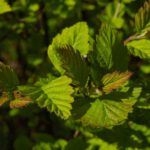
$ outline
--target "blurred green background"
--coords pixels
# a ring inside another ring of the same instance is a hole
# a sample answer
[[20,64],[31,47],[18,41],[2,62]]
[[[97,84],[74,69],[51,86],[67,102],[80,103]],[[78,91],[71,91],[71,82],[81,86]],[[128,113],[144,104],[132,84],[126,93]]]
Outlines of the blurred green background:
[[[145,0],[8,0],[11,10],[8,12],[0,14],[0,61],[10,65],[17,73],[22,84],[27,83],[32,83],[38,79],[38,77],[44,76],[54,68],[47,56],[47,47],[51,42],[53,37],[64,28],[70,26],[79,21],[86,21],[89,26],[91,36],[97,33],[102,23],[106,23],[110,24],[120,32],[123,39],[125,39],[134,32],[134,15],[143,4]],[[0,150],[80,150],[125,150],[150,150],[150,113],[149,109],[141,109],[135,108],[134,111],[125,124],[109,129],[90,130],[77,125],[71,120],[64,121],[58,118],[54,115],[33,105],[20,109],[10,109],[8,106],[0,107]],[[150,86],[150,63],[142,60],[136,57],[130,56],[129,69],[135,73],[135,81],[140,81],[144,86],[146,90],[149,84]],[[0,7],[1,5],[3,0],[0,0]],[[150,100],[150,96],[148,95],[148,100]]]

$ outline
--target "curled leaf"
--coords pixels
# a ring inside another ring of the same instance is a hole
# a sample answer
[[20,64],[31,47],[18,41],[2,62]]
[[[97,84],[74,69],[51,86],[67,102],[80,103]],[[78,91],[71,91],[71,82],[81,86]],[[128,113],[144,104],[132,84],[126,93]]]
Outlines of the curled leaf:
[[33,102],[29,99],[27,98],[23,98],[25,99],[16,99],[10,102],[10,108],[20,108],[26,106],[31,103]]
[[105,93],[109,93],[116,89],[117,89],[123,85],[126,81],[129,81],[127,80],[131,77],[132,73],[130,72],[125,72],[121,73],[116,71],[115,72],[106,74],[102,79],[102,82],[104,86],[102,89]]

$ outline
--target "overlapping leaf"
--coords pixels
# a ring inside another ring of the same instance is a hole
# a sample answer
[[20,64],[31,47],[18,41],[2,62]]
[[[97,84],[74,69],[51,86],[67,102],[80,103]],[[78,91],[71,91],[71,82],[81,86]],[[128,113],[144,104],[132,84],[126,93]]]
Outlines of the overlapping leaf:
[[2,90],[6,90],[7,91],[15,89],[16,87],[19,83],[19,81],[16,74],[15,73],[12,68],[0,62],[0,87]]
[[132,110],[132,107],[135,103],[141,92],[141,88],[134,88],[131,95],[128,95],[128,97],[124,98],[124,93],[122,93],[122,97],[120,100],[120,101],[114,99],[110,99],[102,98],[103,97],[98,98],[94,101],[86,99],[87,100],[77,100],[75,107],[75,109],[73,112],[74,116],[78,121],[82,122],[83,125],[88,126],[95,128],[101,128],[103,127],[108,128],[112,127],[121,123],[126,119],[128,118],[128,112],[129,114]]
[[131,72],[125,72],[121,73],[117,72],[112,72],[114,73],[109,73],[104,76],[103,75],[102,81],[104,88],[103,86],[103,90],[105,93],[109,93],[111,92],[115,89],[116,89],[120,87],[129,79],[132,74]]
[[146,39],[142,39],[140,40],[135,40],[128,43],[127,45],[130,52],[132,54],[135,56],[137,56],[144,59],[149,59],[150,57],[150,40]]
[[141,7],[135,17],[135,25],[137,33],[134,35],[130,37],[125,41],[125,46],[126,44],[128,48],[130,52],[130,53],[143,59],[149,59],[150,57],[150,42],[149,38],[150,32],[149,33],[150,25],[150,0],[149,0],[145,2],[143,7]]
[[75,82],[80,85],[83,86],[86,84],[88,77],[89,71],[88,73],[88,68],[85,61],[81,56],[79,52],[76,49],[76,51],[70,46],[66,46],[62,48],[60,48],[57,50],[61,59],[62,65],[62,66],[65,70],[65,74],[69,76],[73,79],[74,79]]
[[73,97],[70,95],[73,93],[73,89],[70,85],[72,81],[69,77],[65,76],[61,76],[61,77],[52,80],[50,79],[43,79],[35,84],[34,86],[26,87],[19,87],[20,91],[25,95],[27,95],[36,101],[41,108],[45,107],[49,110],[47,111],[53,112],[58,116],[64,119],[67,119],[70,115],[70,111],[72,108],[71,104],[73,101]]
[[103,25],[100,30],[99,34],[96,38],[96,42],[97,58],[98,62],[101,67],[105,67],[109,69],[113,66],[113,62],[112,57],[113,57],[112,55],[113,49],[116,43],[116,31],[112,29],[109,25]]
[[[95,53],[97,53],[94,55],[96,60],[97,60],[100,67],[105,69],[106,70],[110,70],[110,69],[122,71],[126,70],[127,64],[127,53],[125,49],[119,42],[121,39],[117,31],[110,26],[111,25],[105,24],[107,25],[102,25],[102,26],[99,32],[99,35],[97,35],[96,40],[96,49]],[[120,59],[121,57],[122,59],[122,60]]]
[[0,14],[1,14],[11,11],[11,8],[5,0],[0,0]]
[[55,67],[59,72],[63,74],[64,73],[64,69],[62,67],[62,63],[56,50],[61,47],[66,46],[64,45],[69,45],[73,47],[74,49],[79,51],[82,56],[87,54],[88,53],[90,49],[89,42],[88,27],[86,23],[84,22],[80,22],[68,28],[65,28],[62,32],[62,33],[57,35],[53,40],[51,45],[49,46],[48,50],[48,54],[51,61]]
[[147,28],[150,27],[150,1],[149,0],[145,2],[143,7],[141,7],[135,17],[135,23],[136,29],[139,33],[139,30],[141,33],[142,30]]

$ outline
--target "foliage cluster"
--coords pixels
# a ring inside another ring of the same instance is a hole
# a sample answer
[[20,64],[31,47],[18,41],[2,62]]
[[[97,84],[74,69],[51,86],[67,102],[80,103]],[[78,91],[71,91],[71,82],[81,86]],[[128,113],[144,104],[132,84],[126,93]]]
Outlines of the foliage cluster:
[[0,0],[0,71],[0,148],[3,150],[11,149],[18,150],[95,150],[146,150],[150,149],[150,121],[149,117],[150,113],[150,42],[150,1],[136,0],[54,0],[47,1],[41,0],[20,0],[12,1]]

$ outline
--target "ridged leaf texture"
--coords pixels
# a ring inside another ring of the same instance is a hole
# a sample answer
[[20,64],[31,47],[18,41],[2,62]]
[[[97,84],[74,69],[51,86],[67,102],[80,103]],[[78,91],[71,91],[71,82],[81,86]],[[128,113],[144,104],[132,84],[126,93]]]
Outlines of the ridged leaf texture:
[[144,59],[149,59],[150,57],[150,40],[146,39],[142,39],[140,40],[136,40],[132,41],[127,44],[128,48],[128,49],[132,55],[133,54],[135,56],[137,56]]
[[132,73],[130,72],[125,72],[121,73],[116,71],[115,72],[106,74],[107,75],[103,76],[102,81],[103,86],[102,90],[106,93],[109,93],[116,89],[117,89],[123,85],[126,81],[129,81],[127,80],[131,77]]
[[72,26],[63,30],[61,34],[59,34],[54,38],[53,39],[52,44],[49,46],[48,51],[48,55],[51,61],[55,67],[59,72],[63,74],[64,73],[64,69],[62,67],[62,63],[56,50],[59,48],[64,47],[62,46],[68,45],[72,46],[74,49],[79,51],[82,56],[87,54],[88,53],[90,49],[89,42],[88,27],[86,23],[84,22],[79,22]]
[[48,111],[53,112],[58,116],[64,119],[66,119],[71,115],[70,111],[72,108],[71,104],[74,100],[72,96],[73,90],[73,88],[69,85],[73,82],[72,81],[69,77],[65,76],[61,76],[61,77],[51,80],[52,79],[42,79],[35,84],[34,86],[26,87],[19,87],[19,89],[21,92],[22,93],[27,96],[27,95],[32,99],[36,101],[41,108],[42,108],[46,107]]
[[8,3],[4,0],[0,0],[0,14],[1,14],[11,11],[11,8]]
[[96,40],[96,47],[97,55],[96,57],[98,62],[100,66],[101,67],[109,69],[112,68],[113,64],[113,58],[112,54],[114,49],[114,47],[116,43],[116,32],[111,26],[107,25],[102,25],[102,26],[99,32],[99,35],[97,35]]
[[[127,70],[128,59],[128,55],[126,49],[121,43],[122,39],[118,32],[111,26],[107,24],[102,24],[101,28],[100,29],[99,33],[96,37],[96,48],[93,52],[93,55],[90,57],[94,57],[93,58],[96,63],[98,62],[99,67],[107,71],[110,70],[124,71]],[[120,59],[121,58],[123,59]]]
[[60,48],[57,50],[61,59],[62,65],[62,66],[65,70],[65,74],[73,79],[74,83],[77,84],[82,85],[80,86],[85,86],[86,82],[87,82],[88,76],[89,73],[88,68],[84,59],[80,54],[79,51],[75,50],[70,46],[67,46]]
[[140,32],[145,29],[149,27],[150,27],[150,0],[149,0],[145,2],[143,7],[141,7],[135,17],[135,25],[137,32]]
[[105,98],[100,97],[93,101],[93,100],[84,99],[84,100],[81,99],[77,100],[74,106],[74,108],[73,115],[76,120],[81,122],[84,126],[89,126],[93,128],[102,128],[102,127],[106,128],[110,128],[116,125],[118,125],[125,121],[128,117],[128,113],[132,112],[132,107],[135,103],[141,92],[141,88],[134,88],[131,94],[129,96],[129,93],[125,99],[124,97],[124,93],[122,93],[122,98],[119,99],[121,100],[115,100],[115,98],[113,96],[111,99]]
[[0,88],[5,91],[10,91],[16,88],[16,87],[19,83],[19,81],[16,74],[11,67],[4,64],[0,62]]

